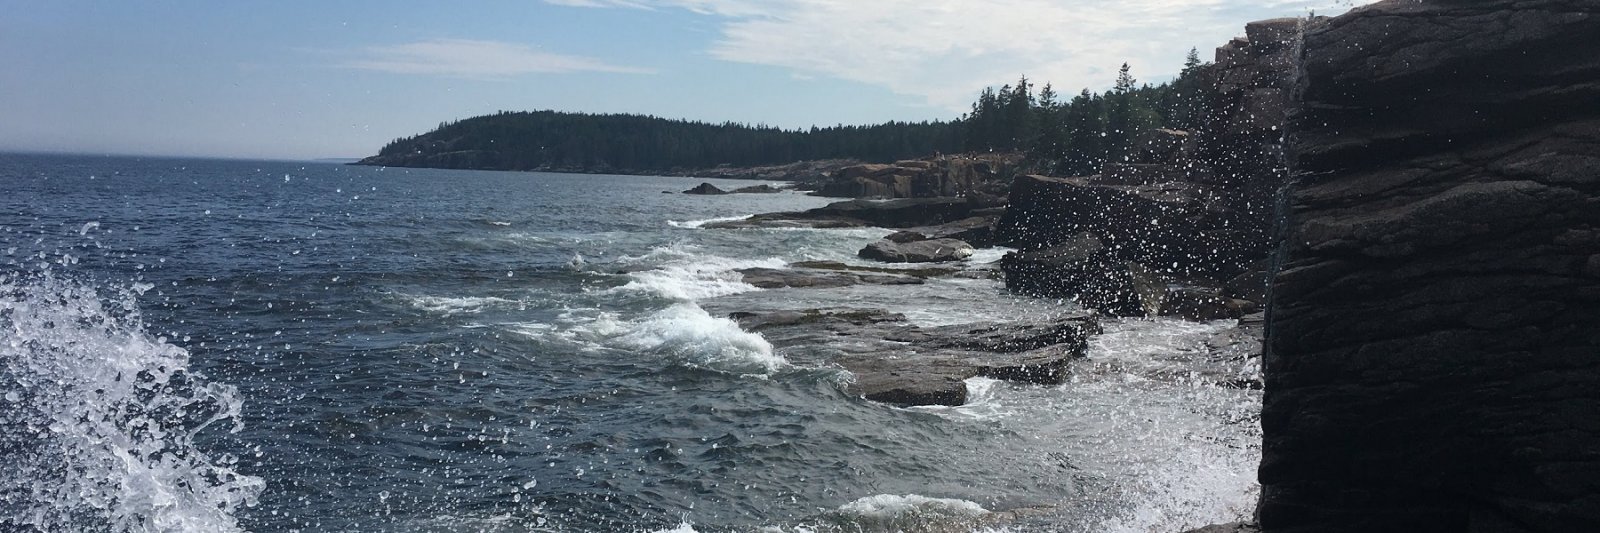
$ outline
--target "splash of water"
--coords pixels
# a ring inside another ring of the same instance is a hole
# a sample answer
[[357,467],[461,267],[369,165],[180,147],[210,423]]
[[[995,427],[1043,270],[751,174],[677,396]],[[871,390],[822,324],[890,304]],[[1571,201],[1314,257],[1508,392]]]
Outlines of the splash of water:
[[149,289],[148,285],[103,293],[88,284],[60,279],[47,273],[0,275],[0,388],[5,390],[0,410],[0,458],[9,468],[0,480],[0,529],[144,531],[242,531],[233,513],[242,506],[252,505],[263,487],[262,479],[237,473],[232,456],[208,454],[195,444],[196,435],[214,425],[238,432],[240,404],[234,387],[209,382],[189,369],[189,352],[147,332],[136,304],[136,293]]

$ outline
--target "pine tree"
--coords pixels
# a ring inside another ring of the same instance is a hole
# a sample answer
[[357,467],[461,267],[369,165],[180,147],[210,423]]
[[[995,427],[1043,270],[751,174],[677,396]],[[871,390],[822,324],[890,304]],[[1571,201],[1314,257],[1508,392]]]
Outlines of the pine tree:
[[1117,78],[1116,78],[1114,91],[1119,94],[1125,94],[1133,90],[1137,82],[1132,76],[1130,70],[1130,65],[1126,62],[1121,65]]

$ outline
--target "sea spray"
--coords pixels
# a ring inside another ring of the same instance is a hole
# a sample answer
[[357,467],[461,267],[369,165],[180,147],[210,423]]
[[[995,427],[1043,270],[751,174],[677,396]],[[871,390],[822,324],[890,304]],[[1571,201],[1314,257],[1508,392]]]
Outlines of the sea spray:
[[714,317],[695,304],[676,304],[632,325],[627,332],[613,339],[616,343],[666,357],[682,365],[731,373],[766,376],[788,366],[788,362],[774,351],[773,346],[758,334],[745,332],[731,319]]
[[0,416],[0,455],[9,470],[0,480],[0,529],[151,531],[241,531],[233,512],[252,503],[263,488],[263,480],[235,472],[231,456],[209,454],[195,445],[195,436],[210,426],[237,432],[240,406],[234,387],[209,382],[189,369],[189,353],[146,332],[137,306],[135,290],[99,291],[84,283],[60,279],[51,274],[12,274],[0,278],[0,389],[5,390]]

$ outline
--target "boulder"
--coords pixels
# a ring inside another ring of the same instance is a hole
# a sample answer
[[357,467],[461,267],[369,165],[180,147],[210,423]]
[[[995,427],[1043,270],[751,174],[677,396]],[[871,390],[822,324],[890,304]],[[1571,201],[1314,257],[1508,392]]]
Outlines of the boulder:
[[882,239],[863,248],[858,254],[862,258],[894,263],[913,263],[942,262],[963,260],[971,256],[976,250],[966,242],[954,239],[935,239],[905,242],[897,242],[887,239]]
[[1471,2],[1379,2],[1306,27],[1302,71],[1287,138],[1296,182],[1284,198],[1283,250],[1271,284],[1266,348],[1260,519],[1262,531],[1595,531],[1600,518],[1600,280],[1584,267],[1600,250],[1600,169],[1600,56],[1600,17],[1592,2],[1487,0]]
[[729,194],[729,192],[719,188],[709,183],[703,182],[699,185],[681,193],[685,194],[706,195],[718,195]]

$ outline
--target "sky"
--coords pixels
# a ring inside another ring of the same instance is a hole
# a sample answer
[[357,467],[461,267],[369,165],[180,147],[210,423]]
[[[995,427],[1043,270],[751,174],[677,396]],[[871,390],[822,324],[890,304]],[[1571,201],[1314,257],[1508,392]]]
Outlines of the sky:
[[473,2],[158,0],[127,2],[68,0],[0,0],[0,150],[287,159],[364,157],[396,138],[422,133],[442,123],[507,109],[641,114],[715,122],[732,121],[789,128],[959,118],[984,87],[1013,83],[1022,76],[1063,93],[1107,89],[1124,61],[1137,79],[1153,83],[1171,79],[1192,47],[1206,60],[1249,21],[1284,16],[1335,15],[1365,0],[508,0]]

